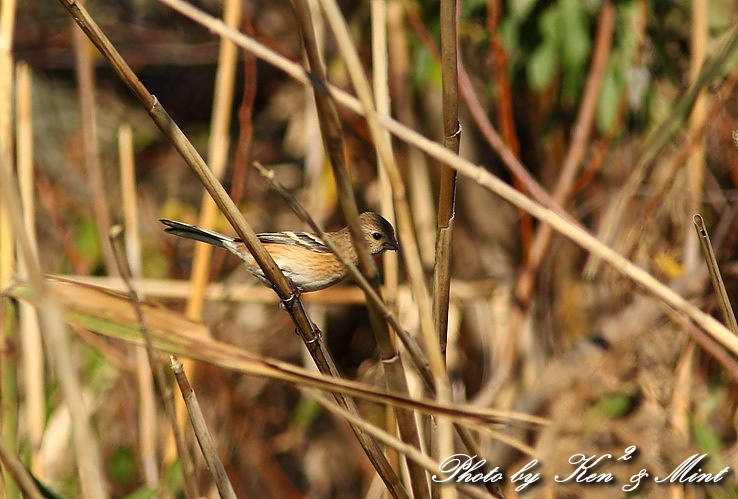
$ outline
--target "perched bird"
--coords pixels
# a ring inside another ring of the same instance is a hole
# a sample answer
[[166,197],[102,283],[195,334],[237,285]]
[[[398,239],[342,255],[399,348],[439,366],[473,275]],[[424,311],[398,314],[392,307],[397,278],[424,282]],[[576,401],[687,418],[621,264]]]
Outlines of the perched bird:
[[[347,275],[347,269],[319,237],[310,233],[285,231],[273,233],[261,233],[256,235],[287,278],[291,280],[299,291],[309,292],[326,288],[344,279]],[[160,219],[166,227],[166,232],[182,237],[200,241],[226,249],[241,259],[249,272],[269,285],[262,271],[241,239],[235,238],[180,222],[166,219]],[[364,238],[372,255],[380,254],[386,250],[397,250],[399,246],[392,225],[380,215],[372,212],[365,212],[360,215],[359,219]],[[359,260],[353,246],[348,226],[335,232],[326,233],[326,237],[355,265]]]

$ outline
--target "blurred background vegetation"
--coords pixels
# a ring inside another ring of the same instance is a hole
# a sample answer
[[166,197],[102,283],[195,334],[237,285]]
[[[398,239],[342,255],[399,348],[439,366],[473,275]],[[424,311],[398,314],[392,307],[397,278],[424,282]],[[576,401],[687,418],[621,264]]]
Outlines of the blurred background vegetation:
[[[720,316],[691,221],[695,211],[704,215],[730,297],[738,290],[736,193],[738,157],[730,132],[738,128],[738,3],[734,0],[514,0],[468,0],[459,2],[458,29],[461,73],[461,154],[527,193],[499,156],[479,120],[490,120],[511,152],[572,217],[611,246],[704,309]],[[544,482],[526,493],[533,497],[620,497],[623,483],[642,468],[663,477],[693,453],[708,453],[707,471],[738,467],[737,364],[733,355],[671,310],[558,234],[535,251],[542,225],[464,177],[459,177],[453,251],[448,367],[455,399],[483,406],[523,411],[550,418],[552,425],[532,431],[510,428],[506,432],[534,450]],[[197,223],[203,188],[107,64],[86,41],[75,48],[72,21],[58,1],[18,1],[12,58],[31,67],[36,231],[41,264],[46,273],[99,278],[113,275],[103,228],[124,219],[119,167],[119,127],[132,127],[143,278],[163,283],[164,290],[146,298],[183,311],[185,298],[172,281],[189,279],[194,245],[162,234],[159,217]],[[347,426],[286,384],[247,376],[199,362],[190,374],[238,497],[360,497],[374,494],[373,472]],[[255,160],[268,165],[326,229],[344,225],[330,168],[323,155],[311,94],[279,70],[240,52],[235,77],[224,185],[257,232],[305,228],[249,164]],[[219,39],[158,2],[140,0],[88,1],[86,7],[141,79],[207,159]],[[74,353],[112,497],[144,497],[181,493],[176,464],[164,468],[159,490],[147,484],[141,459],[135,358],[129,345],[74,327]],[[388,0],[390,87],[393,117],[435,140],[442,140],[439,1]],[[68,447],[70,428],[53,369],[45,369],[44,426],[37,449],[30,444],[14,305],[6,305],[4,369],[18,363],[16,395],[4,379],[3,433],[17,436],[11,444],[49,486],[66,498],[81,493]],[[207,300],[202,317],[215,337],[261,355],[309,365],[287,315],[278,312],[275,298],[252,298],[247,289],[238,299]],[[375,348],[365,309],[345,287],[310,301],[310,314],[324,332],[341,370],[347,377],[379,384]],[[394,151],[407,183],[424,268],[432,274],[438,173],[437,163],[398,141]],[[244,1],[241,30],[293,61],[303,61],[300,36],[290,2]],[[355,191],[362,210],[380,209],[376,157],[365,120],[339,106]],[[616,475],[620,485],[556,484],[554,475],[570,475],[569,456],[576,453],[620,456],[629,445],[639,446],[638,458],[601,469]],[[635,494],[642,497],[738,497],[734,471],[718,485],[686,487],[645,484]],[[366,70],[371,71],[370,2],[341,2]],[[231,287],[258,286],[233,257],[215,252],[209,278]],[[495,466],[515,471],[534,457],[506,445],[482,438],[484,456]],[[331,34],[326,28],[324,54],[330,82],[353,90]],[[419,328],[409,292],[401,285],[397,300],[400,319],[411,333]],[[92,96],[96,149],[90,152],[81,110],[83,98]],[[94,67],[93,92],[80,84],[80,50],[88,50]],[[193,4],[220,18],[222,2],[205,0]],[[198,475],[203,494],[215,494],[202,464]],[[383,421],[381,406],[361,406],[368,419]],[[166,438],[155,443],[157,456],[166,455]],[[233,233],[221,216],[215,230]]]

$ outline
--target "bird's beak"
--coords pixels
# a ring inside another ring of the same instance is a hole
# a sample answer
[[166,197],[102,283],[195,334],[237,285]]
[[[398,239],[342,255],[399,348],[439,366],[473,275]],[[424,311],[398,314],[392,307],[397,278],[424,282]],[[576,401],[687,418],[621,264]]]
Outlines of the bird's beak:
[[389,240],[384,243],[383,245],[383,249],[386,250],[393,250],[395,251],[399,249],[399,244],[396,240],[392,239],[394,240]]

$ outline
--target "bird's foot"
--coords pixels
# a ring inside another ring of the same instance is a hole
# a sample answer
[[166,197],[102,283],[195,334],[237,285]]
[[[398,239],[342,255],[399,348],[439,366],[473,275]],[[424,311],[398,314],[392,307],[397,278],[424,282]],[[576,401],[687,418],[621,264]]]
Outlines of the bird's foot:
[[283,310],[287,311],[291,310],[294,303],[299,298],[301,293],[299,289],[296,288],[293,283],[290,282],[292,291],[290,296],[288,298],[280,300],[280,306]]

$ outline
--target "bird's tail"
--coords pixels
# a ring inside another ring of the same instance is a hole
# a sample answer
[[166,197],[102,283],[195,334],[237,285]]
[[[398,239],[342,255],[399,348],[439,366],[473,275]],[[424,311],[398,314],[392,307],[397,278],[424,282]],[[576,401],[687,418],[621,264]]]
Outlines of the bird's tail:
[[181,237],[196,240],[222,248],[228,249],[223,242],[234,242],[236,239],[216,232],[203,229],[182,222],[166,219],[159,219],[166,227],[165,232]]

